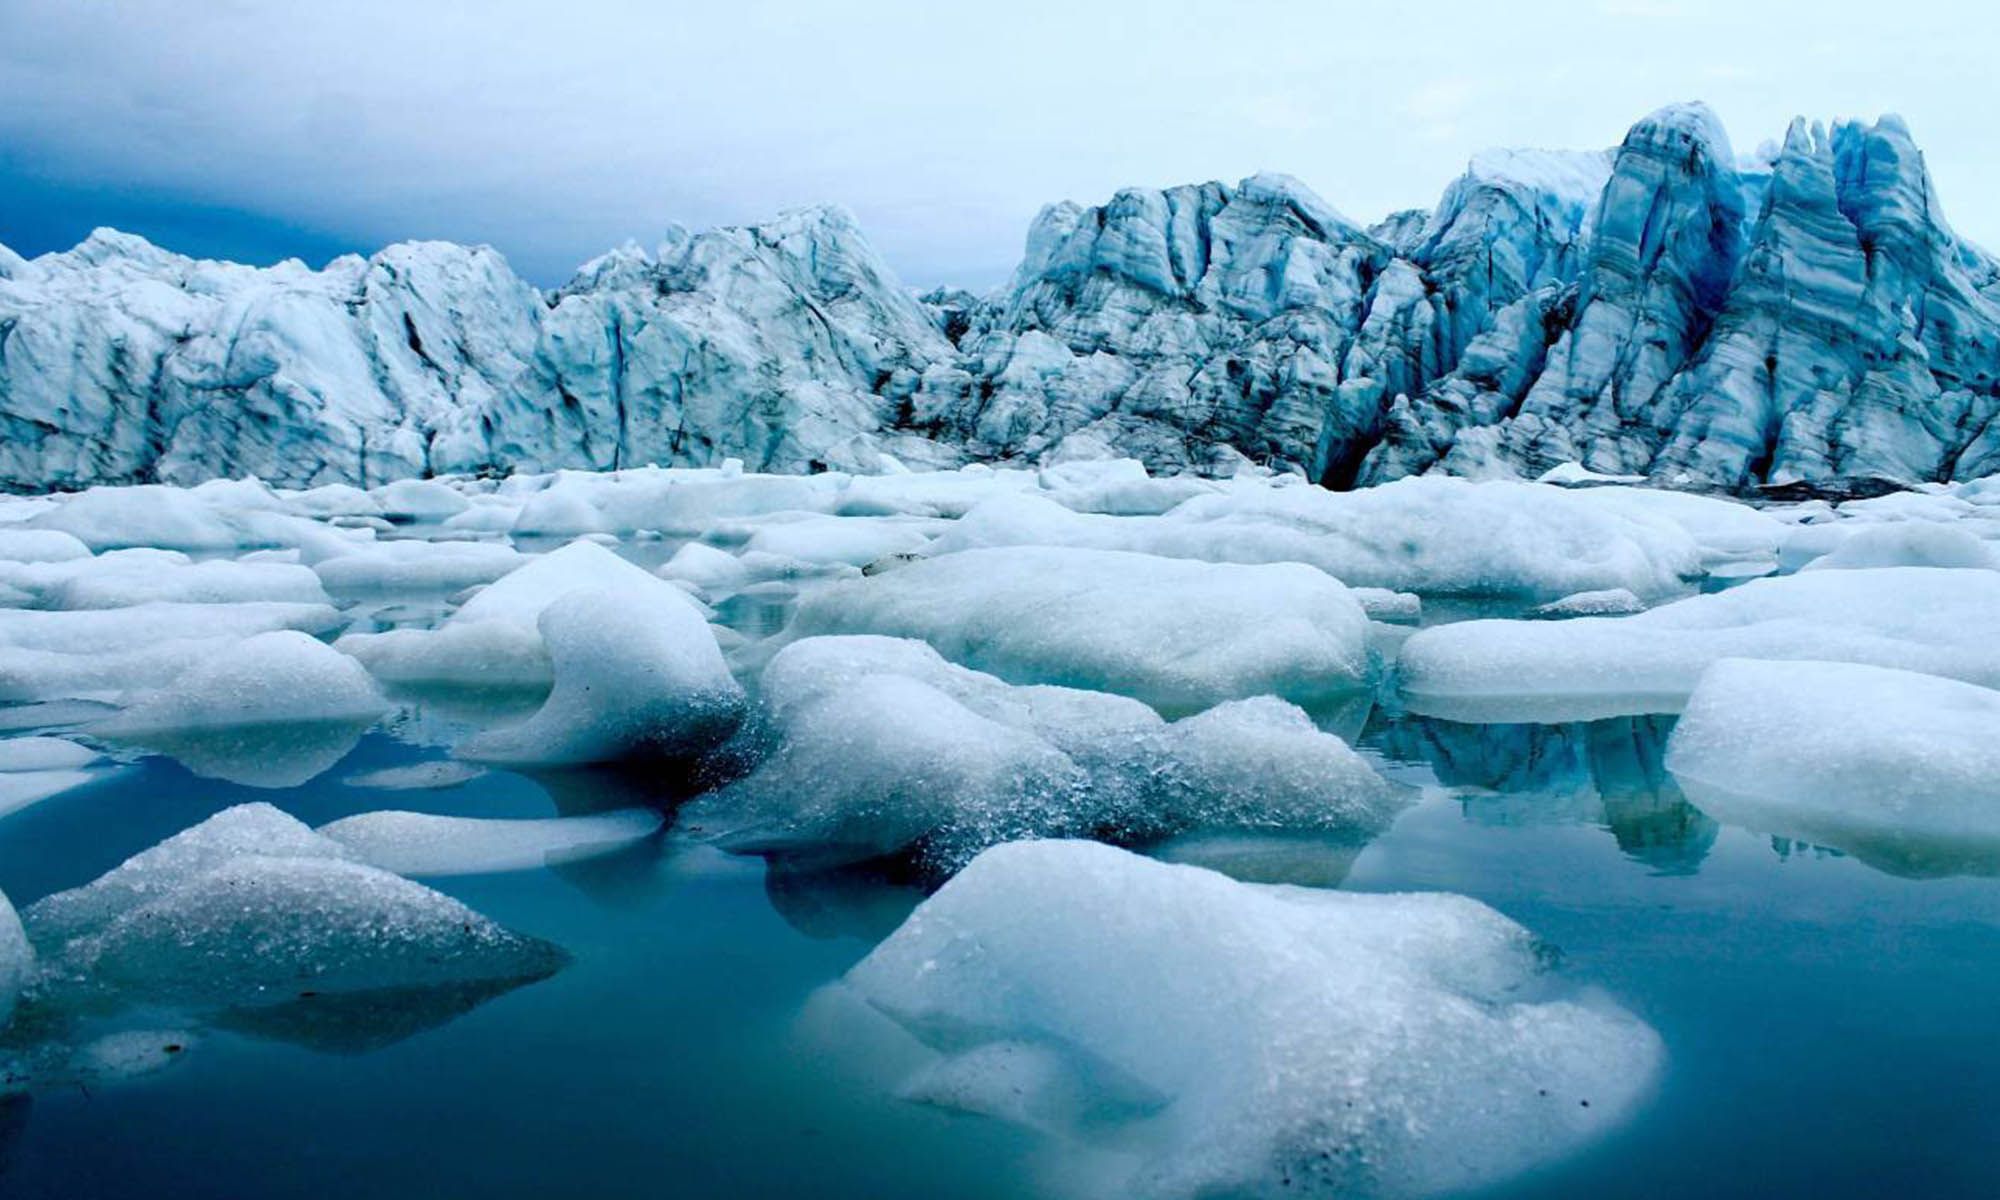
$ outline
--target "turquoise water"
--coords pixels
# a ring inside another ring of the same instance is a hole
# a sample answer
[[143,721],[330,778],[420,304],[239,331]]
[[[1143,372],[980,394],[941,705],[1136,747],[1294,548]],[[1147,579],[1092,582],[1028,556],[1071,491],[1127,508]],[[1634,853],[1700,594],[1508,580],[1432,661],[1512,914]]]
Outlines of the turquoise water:
[[[431,996],[358,1012],[323,1010],[278,1023],[206,1031],[166,1072],[110,1086],[59,1089],[0,1104],[0,1195],[23,1198],[320,1196],[1017,1197],[1049,1194],[1041,1143],[1022,1129],[901,1102],[799,1018],[809,998],[867,952],[922,896],[914,885],[865,870],[811,877],[716,853],[669,832],[614,856],[548,869],[427,881],[510,927],[562,944],[574,960],[554,977],[494,996]],[[2000,1195],[2000,878],[1904,878],[1842,854],[1717,825],[1681,801],[1658,759],[1671,719],[1641,718],[1556,727],[1464,725],[1374,713],[1359,740],[1390,774],[1413,783],[1442,784],[1357,855],[1295,841],[1238,847],[1238,870],[1367,890],[1450,889],[1487,901],[1556,945],[1571,976],[1603,988],[1660,1030],[1670,1057],[1657,1093],[1626,1127],[1576,1157],[1486,1193],[1498,1196],[1772,1197]],[[497,771],[450,790],[380,791],[342,782],[357,773],[440,757],[408,719],[367,735],[331,769],[298,786],[266,790],[198,777],[169,758],[146,757],[118,777],[0,818],[0,885],[19,905],[86,881],[130,855],[234,803],[269,800],[311,824],[383,807],[487,816],[538,816],[678,798],[643,777],[590,772],[543,779]]]

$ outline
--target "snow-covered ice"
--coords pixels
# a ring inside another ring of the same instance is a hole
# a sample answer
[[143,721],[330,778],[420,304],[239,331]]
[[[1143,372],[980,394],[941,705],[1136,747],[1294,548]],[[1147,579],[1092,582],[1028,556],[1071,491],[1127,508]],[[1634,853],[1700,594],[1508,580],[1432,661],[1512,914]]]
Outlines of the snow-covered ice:
[[274,631],[247,638],[207,661],[170,686],[134,704],[116,718],[97,727],[104,734],[132,738],[229,727],[282,723],[372,721],[385,707],[369,676],[351,659],[314,638],[295,631]]
[[542,614],[554,601],[577,590],[593,589],[620,593],[632,608],[694,611],[698,606],[686,593],[592,542],[576,541],[548,553],[521,560],[519,565],[473,595],[439,627],[349,633],[336,641],[336,648],[359,659],[378,678],[394,684],[503,688],[546,687],[553,681],[548,650],[537,625]]
[[1114,692],[1139,698],[1165,712],[1189,712],[1234,698],[1270,693],[1305,703],[1366,689],[1370,674],[1364,609],[1337,580],[1303,563],[1213,564],[1116,551],[1026,546],[965,551],[913,562],[883,574],[821,588],[803,598],[787,632],[793,636],[864,633],[923,639],[953,661],[1020,683],[1044,683]]
[[1736,825],[1838,848],[1905,874],[2000,873],[2000,691],[1934,675],[1854,663],[1725,659],[1705,670],[1671,736],[1666,763],[1690,798],[1711,815]]
[[902,1083],[905,1096],[1048,1129],[1076,1139],[1101,1161],[1077,1172],[1105,1195],[1156,1196],[1326,1194],[1423,1195],[1477,1188],[1564,1155],[1624,1122],[1646,1096],[1664,1058],[1659,1036],[1627,1011],[1549,975],[1531,933],[1477,901],[1443,894],[1372,895],[1239,883],[1204,869],[1155,862],[1092,842],[1030,841],[994,848],[972,861],[845,977],[845,986],[935,1051],[938,1057]]
[[782,649],[764,670],[760,692],[776,744],[752,775],[690,806],[685,821],[732,849],[838,863],[910,851],[933,868],[949,870],[988,845],[1018,837],[1089,834],[1136,843],[1155,840],[1195,827],[1326,831],[1361,840],[1383,828],[1401,805],[1402,797],[1338,737],[1318,730],[1300,710],[1271,696],[1229,703],[1170,724],[1135,700],[1103,692],[1044,685],[1017,686],[946,661],[924,642],[871,636],[805,638]]
[[443,876],[524,869],[584,859],[619,850],[654,834],[663,826],[661,813],[648,809],[628,809],[606,813],[567,817],[516,819],[473,818],[398,811],[377,811],[343,818],[320,827],[319,834],[347,847],[359,860],[403,876]]
[[1401,695],[1416,710],[1453,719],[1558,721],[1679,710],[1704,669],[1720,658],[1825,659],[1899,668],[2000,686],[2000,573],[1984,570],[1901,567],[1812,572],[1754,580],[1723,592],[1680,600],[1635,615],[1554,621],[1472,620],[1420,630],[1402,645],[1399,669]]
[[67,986],[120,993],[141,1002],[201,1005],[269,1005],[290,1002],[303,991],[333,993],[541,977],[561,967],[564,955],[550,944],[510,932],[451,898],[355,860],[350,851],[266,804],[232,808],[130,859],[91,884],[39,900],[24,914],[28,933]]
[[377,868],[332,858],[283,858],[251,854],[232,859],[115,918],[99,932],[70,946],[70,961],[97,986],[125,990],[164,1002],[246,1005],[286,1003],[303,992],[332,993],[445,985],[487,980],[526,980],[551,974],[564,963],[561,952],[546,943],[510,932],[452,898]]
[[592,588],[564,593],[540,611],[537,630],[548,649],[555,684],[545,704],[525,721],[481,733],[458,748],[460,755],[477,761],[540,764],[574,764],[639,759],[689,760],[717,746],[731,734],[743,715],[744,698],[705,619],[687,600],[652,602],[655,588],[679,597],[678,589],[640,573],[650,586],[645,592]]
[[4,892],[0,892],[0,1028],[4,1028],[11,1016],[19,994],[30,978],[34,967],[34,952],[27,938],[18,914]]
[[1047,545],[1115,549],[1215,562],[1312,564],[1346,584],[1432,594],[1463,594],[1552,599],[1578,591],[1622,587],[1652,598],[1682,593],[1701,575],[1706,554],[1680,507],[1650,503],[1651,492],[1619,504],[1590,493],[1538,484],[1423,478],[1348,493],[1239,480],[1217,494],[1196,497],[1159,517],[1121,517],[1073,512],[1040,495],[1008,496],[985,502],[937,537],[936,552],[984,546]]

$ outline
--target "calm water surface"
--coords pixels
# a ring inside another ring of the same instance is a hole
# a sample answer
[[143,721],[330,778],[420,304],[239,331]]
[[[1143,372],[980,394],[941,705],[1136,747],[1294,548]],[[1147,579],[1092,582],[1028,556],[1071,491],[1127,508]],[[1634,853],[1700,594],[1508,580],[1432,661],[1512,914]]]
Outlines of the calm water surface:
[[[562,944],[574,961],[554,977],[492,998],[446,997],[402,1012],[340,1015],[279,1029],[211,1030],[169,1071],[113,1086],[47,1092],[0,1107],[0,1196],[25,1199],[309,1197],[1018,1197],[1050,1194],[1036,1135],[899,1101],[800,1016],[809,998],[867,952],[922,896],[914,887],[861,872],[809,878],[716,853],[670,832],[616,856],[550,869],[427,881],[506,925]],[[1487,1193],[1498,1196],[1771,1197],[1996,1196],[2000,1185],[2000,878],[1909,878],[1841,854],[1716,825],[1681,801],[1657,762],[1669,719],[1642,718],[1553,727],[1461,725],[1374,713],[1360,739],[1391,775],[1430,788],[1388,833],[1353,857],[1301,843],[1250,846],[1237,870],[1369,890],[1450,889],[1483,899],[1560,947],[1566,972],[1605,989],[1660,1030],[1670,1056],[1658,1093],[1627,1127],[1575,1158]],[[298,787],[264,790],[198,777],[169,758],[147,757],[116,778],[0,818],[0,886],[20,905],[78,883],[224,807],[266,799],[311,824],[383,807],[487,816],[540,816],[673,798],[627,776],[489,774],[456,789],[388,792],[348,785],[347,776],[441,757],[431,715],[370,733],[334,767]],[[746,600],[724,615],[754,636],[782,621],[781,604]]]

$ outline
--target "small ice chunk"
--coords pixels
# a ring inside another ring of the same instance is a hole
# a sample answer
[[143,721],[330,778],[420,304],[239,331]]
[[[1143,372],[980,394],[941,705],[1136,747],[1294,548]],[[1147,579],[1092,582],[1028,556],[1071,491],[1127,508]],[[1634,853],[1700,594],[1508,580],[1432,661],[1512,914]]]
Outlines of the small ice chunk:
[[300,632],[274,632],[230,644],[165,687],[140,698],[129,709],[91,728],[96,735],[171,755],[198,774],[257,787],[293,787],[318,775],[342,759],[387,707],[370,674],[353,659]]
[[441,527],[449,531],[505,534],[510,531],[518,520],[521,509],[518,504],[493,496],[472,497],[473,505],[466,510],[446,519]]
[[56,950],[73,939],[103,928],[119,915],[167,893],[216,866],[248,854],[317,858],[351,856],[345,847],[313,832],[310,828],[271,805],[259,802],[231,807],[134,856],[87,885],[43,898],[27,908],[24,921],[34,942],[46,950]]
[[1475,900],[1443,894],[1373,895],[1238,883],[1208,870],[1156,862],[1096,843],[1034,841],[995,847],[973,860],[845,977],[845,985],[943,1057],[907,1086],[929,1100],[1060,1129],[1110,1172],[1106,1192],[1121,1196],[1276,1195],[1296,1191],[1403,1196],[1468,1191],[1562,1156],[1622,1123],[1644,1098],[1664,1058],[1658,1035],[1621,1007],[1552,978],[1530,932]]
[[[546,703],[523,723],[482,732],[459,748],[460,755],[478,761],[549,764],[572,764],[648,758],[686,759],[715,748],[732,733],[743,715],[744,698],[707,623],[685,598],[665,603],[637,603],[631,590],[613,589],[567,592],[541,610],[538,628],[553,663],[554,687]],[[644,575],[649,588],[681,596],[671,585]]]
[[1647,606],[1640,598],[1628,590],[1620,588],[1576,593],[1537,607],[1532,611],[1532,615],[1544,618],[1627,615],[1643,611]]
[[1453,719],[1552,722],[1679,710],[1704,669],[1720,658],[1812,659],[1869,663],[2000,686],[2000,571],[1901,567],[1811,572],[1754,580],[1729,590],[1670,603],[1630,616],[1563,620],[1474,620],[1422,629],[1403,643],[1398,669],[1403,698],[1416,712]]
[[663,579],[695,585],[712,598],[734,591],[747,581],[747,572],[734,554],[700,542],[688,542],[655,572]]
[[697,604],[684,593],[601,546],[591,542],[577,541],[534,559],[468,599],[453,618],[457,621],[505,620],[523,627],[533,627],[544,610],[561,597],[579,590],[622,590],[638,597],[674,603],[691,611]]
[[230,859],[123,913],[69,949],[72,967],[95,986],[122,989],[156,1002],[242,1006],[288,1003],[304,993],[329,994],[543,977],[562,967],[565,955],[553,945],[505,929],[456,900],[379,868],[333,858],[274,857],[254,854]]
[[34,969],[34,953],[25,933],[19,916],[4,892],[0,892],[0,1030],[7,1025],[20,992],[24,988]]
[[510,547],[490,543],[396,540],[357,544],[352,551],[317,563],[313,568],[326,588],[340,593],[383,592],[454,592],[494,581],[521,567],[531,560]]
[[1194,827],[1331,831],[1359,842],[1384,829],[1403,799],[1339,738],[1316,729],[1302,711],[1270,696],[1229,703],[1169,725],[1143,704],[1113,694],[1049,686],[1018,686],[947,662],[924,642],[868,636],[808,638],[783,648],[763,672],[762,696],[777,746],[751,775],[689,807],[687,819],[730,850],[834,863],[909,852],[927,867],[947,872],[991,844],[1024,837],[1093,833],[1133,842],[1156,840]]
[[1645,482],[1645,476],[1625,474],[1608,474],[1593,471],[1574,461],[1566,461],[1551,468],[1536,478],[1536,482],[1568,486],[1614,484],[1637,484]]
[[90,558],[90,548],[74,535],[59,530],[0,528],[0,561],[20,563],[54,563]]
[[380,502],[366,491],[351,485],[335,483],[300,491],[281,491],[279,495],[286,508],[297,515],[314,518],[327,518],[339,516],[381,516],[382,510]]
[[1705,671],[1669,741],[1666,763],[1693,802],[1721,821],[1844,850],[1901,874],[2000,873],[2000,691],[1930,675],[1850,663],[1726,659]]
[[596,544],[578,541],[535,558],[473,595],[438,629],[349,634],[337,640],[336,648],[359,659],[378,679],[407,685],[506,688],[547,687],[552,681],[549,652],[536,624],[543,612],[559,598],[581,589],[612,590],[626,597],[627,606],[640,610],[673,606],[691,612],[703,611],[695,600],[680,589]]
[[689,809],[688,824],[720,834],[723,847],[739,853],[781,854],[833,863],[864,860],[937,841],[924,856],[946,870],[985,845],[1049,829],[1070,830],[1088,778],[1073,760],[1044,737],[973,710],[925,680],[884,673],[866,675],[787,712],[781,745],[752,775]]
[[140,740],[187,731],[309,722],[370,722],[386,708],[368,673],[352,659],[303,632],[277,631],[250,637],[220,653],[179,680],[97,727],[96,732],[123,740]]
[[103,756],[88,747],[64,738],[33,736],[0,741],[0,773],[31,772],[80,769],[101,761]]
[[1924,521],[1863,524],[1855,527],[1831,526],[1819,528],[1846,532],[1830,551],[1806,564],[1802,570],[1857,569],[1898,566],[1952,568],[2000,569],[2000,555],[1986,542],[1965,528]]
[[0,610],[0,647],[89,655],[148,648],[166,641],[242,637],[273,630],[291,629],[315,634],[337,627],[340,615],[328,605],[261,601],[232,604],[145,603],[126,608],[61,612]]
[[1214,564],[1123,552],[1025,546],[965,551],[912,563],[891,572],[827,586],[804,596],[786,632],[791,639],[818,634],[864,633],[923,639],[952,660],[1014,682],[1082,687],[1133,696],[1166,712],[1193,712],[1225,700],[1264,693],[1306,702],[1360,690],[1370,678],[1366,614],[1348,590],[1325,573],[1302,564]]
[[60,506],[29,519],[27,527],[69,533],[97,551],[129,547],[151,547],[189,551],[216,551],[267,543],[267,539],[251,530],[249,523],[224,513],[189,490],[162,485],[94,487],[62,499]]
[[1381,588],[1356,587],[1348,589],[1371,620],[1389,623],[1414,625],[1420,622],[1422,615],[1422,600],[1417,594]]
[[487,774],[487,769],[470,763],[443,760],[417,763],[408,766],[389,768],[349,776],[343,781],[349,786],[381,790],[441,790],[461,786]]
[[488,819],[393,811],[370,812],[337,820],[318,829],[320,834],[346,846],[363,862],[406,876],[436,876],[519,870],[583,859],[619,850],[656,833],[664,822],[659,812],[651,809],[628,809],[599,814],[539,819]]
[[1160,818],[1160,828],[1146,833],[1168,833],[1188,829],[1349,831],[1361,842],[1384,829],[1403,801],[1399,793],[1341,738],[1317,729],[1304,711],[1272,696],[1264,696],[1226,703],[1173,723],[1155,735],[1161,747],[1151,758],[1145,811]]
[[439,521],[466,510],[470,504],[466,497],[446,484],[432,480],[397,480],[375,489],[371,493],[379,507],[380,514],[392,520],[415,521]]
[[173,565],[116,557],[114,551],[94,561],[109,569],[81,572],[46,593],[51,607],[63,609],[116,609],[151,602],[209,604],[266,601],[325,606],[331,602],[312,569],[294,564],[238,562],[219,560]]
[[335,641],[334,648],[357,659],[373,675],[386,683],[420,687],[447,687],[524,691],[547,687],[552,679],[547,649],[536,628],[498,620],[463,622],[449,620],[436,629],[397,629],[376,633],[348,633]]

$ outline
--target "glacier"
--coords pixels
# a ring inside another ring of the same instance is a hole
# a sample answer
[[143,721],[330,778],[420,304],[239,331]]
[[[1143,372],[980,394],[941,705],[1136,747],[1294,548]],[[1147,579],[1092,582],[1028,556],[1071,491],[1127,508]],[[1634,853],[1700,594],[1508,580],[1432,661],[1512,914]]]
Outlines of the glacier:
[[751,471],[803,474],[1134,457],[1156,471],[1228,476],[1248,461],[1340,489],[1423,473],[1534,478],[1561,464],[1678,487],[1742,492],[1973,480],[2000,468],[2000,261],[1954,234],[1905,122],[1793,123],[1783,138],[1744,158],[1706,107],[1681,103],[1646,116],[1609,152],[1500,151],[1477,155],[1436,204],[1363,227],[1287,176],[1120,192],[1103,205],[1052,204],[1035,219],[1014,277],[989,295],[906,289],[842,208],[805,208],[755,226],[671,232],[657,247],[614,249],[547,293],[521,280],[492,248],[416,241],[312,270],[295,260],[264,268],[189,259],[111,229],[31,261],[0,247],[0,486],[20,491],[255,476],[279,486],[374,485],[441,475],[745,464]]

